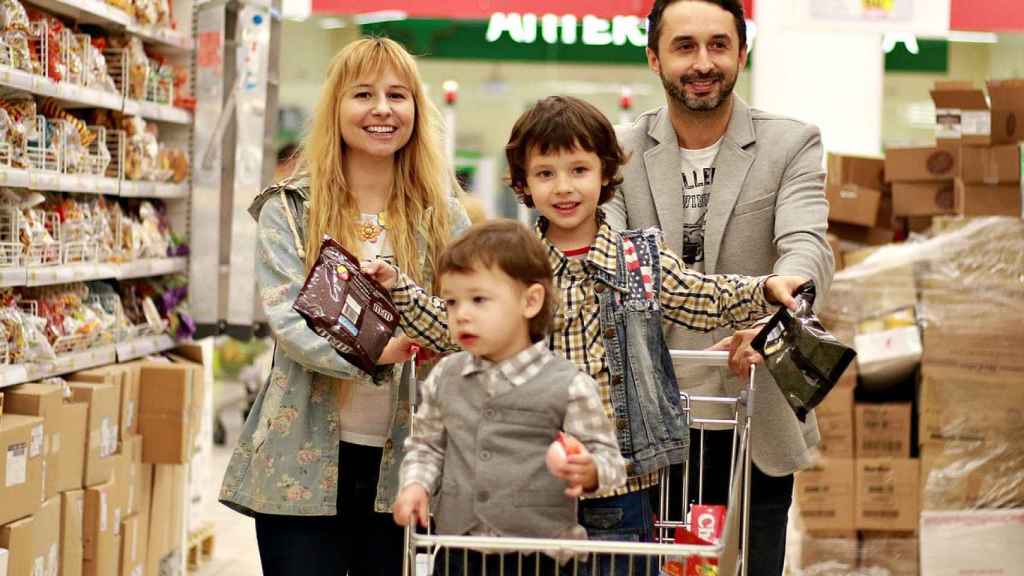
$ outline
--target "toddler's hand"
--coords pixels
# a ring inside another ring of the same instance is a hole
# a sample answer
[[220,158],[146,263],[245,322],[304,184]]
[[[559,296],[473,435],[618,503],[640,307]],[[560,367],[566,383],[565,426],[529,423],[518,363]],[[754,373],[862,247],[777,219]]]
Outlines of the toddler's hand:
[[807,278],[799,276],[775,276],[768,279],[764,287],[766,297],[769,303],[782,305],[791,310],[796,310],[797,304],[793,296],[798,288],[808,281]]
[[364,261],[360,265],[361,271],[368,276],[379,283],[386,289],[391,290],[397,282],[398,276],[398,272],[396,268],[385,261],[379,260]]
[[393,518],[397,525],[408,526],[414,524],[418,519],[420,526],[427,528],[429,519],[428,507],[429,501],[429,496],[423,486],[414,483],[403,489],[396,500],[393,509]]
[[598,483],[597,471],[596,466],[591,455],[577,439],[560,432],[558,437],[551,445],[546,456],[546,464],[550,472],[567,483],[566,496],[573,498],[579,497],[583,492],[591,492],[597,489]]

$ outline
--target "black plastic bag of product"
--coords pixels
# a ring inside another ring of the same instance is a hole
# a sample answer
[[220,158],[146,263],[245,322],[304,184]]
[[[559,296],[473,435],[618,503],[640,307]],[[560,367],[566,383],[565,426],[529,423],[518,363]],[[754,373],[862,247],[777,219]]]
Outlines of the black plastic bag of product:
[[784,308],[779,309],[752,341],[752,347],[764,357],[767,368],[799,419],[804,421],[808,412],[820,404],[856,356],[856,351],[840,342],[823,327],[812,308],[816,293],[814,282],[809,281],[800,287],[794,297],[799,305],[795,311]]

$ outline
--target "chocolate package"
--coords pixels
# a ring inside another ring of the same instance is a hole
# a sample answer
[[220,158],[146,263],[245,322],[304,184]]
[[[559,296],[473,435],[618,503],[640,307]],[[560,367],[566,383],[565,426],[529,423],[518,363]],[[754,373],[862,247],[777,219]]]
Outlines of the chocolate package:
[[379,358],[398,325],[398,314],[391,301],[387,290],[361,272],[358,259],[329,236],[325,236],[321,244],[319,257],[310,272],[292,308],[304,318],[311,329],[327,340],[342,357],[365,372],[372,373]]
[[794,297],[798,305],[795,312],[783,307],[773,316],[752,341],[751,346],[764,357],[766,366],[799,419],[804,421],[808,412],[820,404],[855,357],[856,351],[840,342],[823,327],[812,309],[816,293],[813,280],[801,285]]

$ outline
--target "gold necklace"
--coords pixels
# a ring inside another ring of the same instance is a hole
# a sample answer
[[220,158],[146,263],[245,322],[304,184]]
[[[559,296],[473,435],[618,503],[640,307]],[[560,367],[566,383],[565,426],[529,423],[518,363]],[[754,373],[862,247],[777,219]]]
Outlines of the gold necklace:
[[381,234],[385,229],[384,219],[381,213],[375,216],[376,222],[368,220],[360,220],[357,226],[357,233],[361,240],[365,242],[376,243],[379,239]]

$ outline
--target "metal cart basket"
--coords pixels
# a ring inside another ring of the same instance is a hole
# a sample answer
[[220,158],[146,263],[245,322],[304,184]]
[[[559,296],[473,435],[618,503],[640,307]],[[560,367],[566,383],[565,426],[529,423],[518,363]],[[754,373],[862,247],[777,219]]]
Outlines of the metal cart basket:
[[[706,558],[717,562],[717,575],[747,575],[748,567],[745,562],[748,538],[750,477],[751,473],[750,438],[755,369],[752,365],[747,386],[735,397],[712,397],[681,394],[682,407],[690,424],[692,434],[703,437],[706,428],[732,429],[732,452],[726,517],[720,541],[716,545],[673,544],[676,528],[689,529],[690,474],[697,474],[696,504],[702,503],[704,488],[704,461],[703,440],[696,461],[683,464],[681,478],[676,468],[661,470],[656,526],[657,543],[648,543],[501,537],[455,536],[439,535],[416,529],[415,524],[406,528],[403,576],[455,576],[448,571],[449,559],[481,553],[516,557],[511,562],[503,561],[498,569],[482,570],[465,576],[513,576],[536,573],[542,559],[562,558],[559,574],[578,575],[587,574],[599,555],[625,562],[628,568],[612,574],[654,576],[661,574],[684,576],[684,572],[667,567],[684,566],[687,558]],[[727,366],[729,353],[714,351],[686,351],[672,350],[673,361],[688,365]],[[694,408],[702,403],[732,406],[732,417],[727,419],[705,419],[696,417]],[[682,500],[670,510],[669,495],[675,482],[681,482]]]

